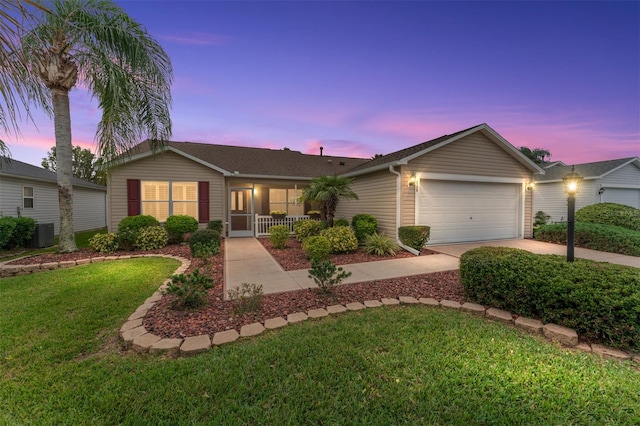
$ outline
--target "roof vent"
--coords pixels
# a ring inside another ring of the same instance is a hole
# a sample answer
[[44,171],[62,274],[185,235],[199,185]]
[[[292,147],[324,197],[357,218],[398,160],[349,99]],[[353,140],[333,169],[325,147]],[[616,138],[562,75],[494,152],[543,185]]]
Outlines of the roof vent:
[[323,156],[323,149],[324,149],[321,145],[319,148],[320,152],[320,156]]
[[340,161],[339,164],[340,166],[344,166],[347,164],[343,161]]
[[239,171],[234,171],[233,173],[234,175],[238,175],[239,173]]
[[328,159],[328,163],[332,163],[332,159]]

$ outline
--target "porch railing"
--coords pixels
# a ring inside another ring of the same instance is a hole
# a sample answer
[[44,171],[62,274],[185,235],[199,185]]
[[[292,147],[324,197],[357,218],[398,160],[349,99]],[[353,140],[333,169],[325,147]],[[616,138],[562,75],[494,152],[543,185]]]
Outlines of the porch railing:
[[268,215],[261,215],[255,214],[255,224],[254,228],[256,237],[267,236],[269,235],[269,227],[276,225],[285,225],[289,227],[290,233],[293,233],[293,224],[300,220],[306,219],[310,219],[310,216],[306,215],[294,216],[287,216],[283,219],[275,219]]

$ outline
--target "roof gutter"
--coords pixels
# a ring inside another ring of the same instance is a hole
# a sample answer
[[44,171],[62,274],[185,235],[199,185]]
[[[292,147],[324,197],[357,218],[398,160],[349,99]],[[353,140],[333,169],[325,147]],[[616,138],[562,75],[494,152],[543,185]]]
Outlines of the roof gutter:
[[402,190],[401,174],[394,169],[394,165],[389,165],[388,168],[389,172],[397,176],[396,179],[396,213],[395,234],[395,238],[396,242],[400,247],[409,252],[417,256],[421,253],[414,249],[403,244],[400,240],[398,234],[398,228],[400,224],[401,218],[401,188]]
[[[395,166],[401,165],[405,165],[408,163],[405,161],[395,161],[391,163],[386,163],[376,166],[370,168],[364,169],[358,171],[346,173],[339,175],[345,177],[352,177],[373,172],[378,171],[384,170],[388,168],[391,169]],[[398,173],[394,171],[393,174]]]

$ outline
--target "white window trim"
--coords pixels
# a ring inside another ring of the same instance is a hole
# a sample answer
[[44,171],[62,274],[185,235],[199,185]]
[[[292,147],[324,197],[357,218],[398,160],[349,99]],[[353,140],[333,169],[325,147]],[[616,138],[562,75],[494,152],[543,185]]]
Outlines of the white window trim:
[[[174,202],[173,197],[173,183],[194,183],[196,186],[196,200],[188,201],[190,200],[179,200],[175,202],[182,203],[196,203],[196,214],[194,218],[199,221],[199,200],[198,181],[193,181],[171,180],[166,181],[164,180],[140,180],[140,195],[141,211],[143,210],[142,207],[144,203],[168,203],[168,217],[173,215],[173,206]],[[168,183],[168,200],[143,200],[144,194],[142,186],[144,182],[151,182]]]
[[[35,188],[31,186],[23,186],[22,189],[22,208],[25,209],[34,209],[35,207]],[[32,201],[32,207],[26,207],[25,204],[25,199],[31,199]],[[27,188],[31,188],[32,195],[30,196],[26,196],[25,193],[25,189]]]

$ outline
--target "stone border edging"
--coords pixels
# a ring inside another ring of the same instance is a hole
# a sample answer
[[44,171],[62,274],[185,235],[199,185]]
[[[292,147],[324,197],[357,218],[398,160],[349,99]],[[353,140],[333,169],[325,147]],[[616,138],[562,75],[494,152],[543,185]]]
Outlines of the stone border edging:
[[[170,356],[189,356],[208,351],[211,347],[230,343],[239,339],[258,335],[268,329],[274,329],[311,319],[315,319],[350,311],[354,311],[392,305],[409,304],[419,304],[435,307],[441,306],[447,308],[460,310],[512,325],[530,333],[543,335],[548,339],[559,343],[564,346],[598,354],[605,357],[622,361],[627,360],[640,364],[640,354],[631,353],[598,344],[579,343],[578,335],[575,330],[551,323],[545,324],[538,320],[518,316],[514,321],[514,315],[507,311],[468,302],[463,304],[455,301],[445,300],[439,301],[433,298],[419,298],[404,296],[359,302],[352,302],[345,305],[334,305],[288,315],[286,319],[279,317],[268,319],[263,323],[258,322],[242,326],[239,334],[235,329],[215,333],[212,339],[209,335],[190,336],[183,339],[177,338],[162,338],[147,331],[142,323],[147,313],[162,297],[171,279],[167,278],[154,294],[148,298],[128,318],[119,331],[120,337],[137,352],[146,353],[164,353]],[[0,265],[0,278],[10,277],[32,273],[112,260],[122,260],[146,257],[172,258],[181,262],[181,266],[173,274],[185,273],[191,264],[190,260],[182,257],[165,254],[135,254],[118,256],[102,256],[72,261],[65,261],[26,265]]]

